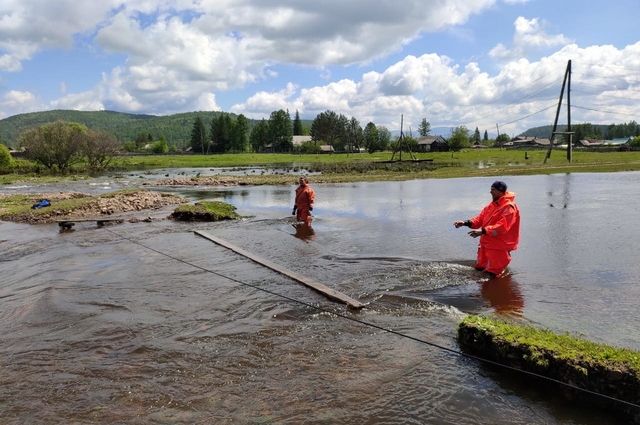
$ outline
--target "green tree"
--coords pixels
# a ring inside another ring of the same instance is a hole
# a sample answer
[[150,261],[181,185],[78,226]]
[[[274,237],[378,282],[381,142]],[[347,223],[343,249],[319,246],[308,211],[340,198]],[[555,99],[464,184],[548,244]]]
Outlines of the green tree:
[[420,136],[428,136],[431,130],[431,126],[429,120],[428,122],[426,118],[423,118],[420,124],[419,128],[419,132]]
[[190,144],[193,152],[204,153],[207,143],[206,131],[205,126],[201,117],[197,116],[194,120],[193,126],[192,128]]
[[318,142],[322,141],[333,146],[339,137],[340,133],[340,118],[336,112],[329,110],[320,113],[316,116],[311,125],[310,135],[312,136],[312,140]]
[[473,142],[475,145],[480,144],[480,132],[478,128],[479,127],[476,127],[474,133],[473,138]]
[[377,127],[378,137],[378,149],[382,151],[386,150],[389,148],[391,140],[391,134],[389,130],[385,127],[383,126],[379,126]]
[[373,122],[369,122],[365,127],[363,131],[363,138],[365,147],[369,153],[373,153],[378,150],[379,150],[378,145],[378,130],[376,126]]
[[61,121],[55,121],[57,122],[45,124],[39,127],[24,131],[19,138],[19,143],[25,150],[26,157],[52,170],[56,169],[62,172],[66,171],[72,164],[80,160],[81,156],[80,154],[85,135],[88,131],[87,127],[81,124]]
[[222,113],[212,119],[211,126],[211,136],[213,148],[212,147],[213,152],[222,153],[229,151],[232,147],[232,135],[234,123],[230,115],[226,113]]
[[292,138],[293,132],[292,124],[289,113],[281,109],[277,111],[272,112],[269,119],[269,139],[273,146],[274,152],[291,152],[293,148]]
[[486,129],[484,132],[483,140],[484,142],[488,142],[488,133]]
[[230,147],[232,151],[237,152],[242,152],[246,151],[247,143],[247,138],[249,130],[249,122],[247,118],[241,113],[236,119],[232,127],[231,132],[231,140]]
[[120,152],[121,148],[120,144],[113,135],[100,131],[89,130],[85,135],[82,146],[81,151],[85,158],[90,171],[95,172],[105,170],[116,155]]
[[9,150],[4,144],[0,143],[0,169],[10,169],[13,164],[13,159],[11,155]]
[[511,140],[511,139],[509,135],[505,133],[502,133],[497,136],[495,140],[495,146],[500,147],[505,146],[503,145]]
[[263,119],[255,125],[252,129],[250,135],[250,143],[252,148],[254,152],[259,152],[263,151],[265,147],[269,142],[269,126],[266,120]]
[[298,110],[296,110],[295,117],[293,123],[293,135],[303,135],[303,127],[302,122],[300,118]]
[[464,126],[460,126],[455,128],[452,132],[451,136],[449,139],[449,144],[450,150],[454,151],[458,151],[464,148],[469,146],[469,130]]
[[346,130],[346,144],[349,151],[355,150],[358,151],[363,143],[363,130],[358,121],[354,116],[349,121]]

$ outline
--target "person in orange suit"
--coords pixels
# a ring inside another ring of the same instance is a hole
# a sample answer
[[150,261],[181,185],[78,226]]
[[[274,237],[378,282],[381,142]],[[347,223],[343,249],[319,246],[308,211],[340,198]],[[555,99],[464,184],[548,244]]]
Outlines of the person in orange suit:
[[458,228],[464,225],[473,229],[467,233],[474,238],[480,237],[478,252],[475,268],[489,273],[496,277],[502,276],[511,260],[511,251],[516,250],[519,242],[520,220],[520,214],[519,209],[515,202],[515,193],[507,191],[507,185],[501,181],[496,181],[491,185],[490,192],[493,200],[481,210],[479,215],[465,221],[455,221],[454,226]]
[[303,223],[309,226],[312,220],[312,216],[311,213],[313,209],[313,205],[315,198],[315,193],[309,184],[306,176],[301,176],[299,179],[299,185],[295,191],[296,195],[292,215],[296,215],[296,219],[299,223]]

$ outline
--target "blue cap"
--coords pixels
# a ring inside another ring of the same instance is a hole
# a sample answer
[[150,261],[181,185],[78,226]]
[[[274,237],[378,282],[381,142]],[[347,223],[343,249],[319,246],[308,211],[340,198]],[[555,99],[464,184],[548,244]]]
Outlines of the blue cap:
[[491,187],[501,192],[506,192],[507,190],[507,184],[502,181],[496,181],[492,183]]

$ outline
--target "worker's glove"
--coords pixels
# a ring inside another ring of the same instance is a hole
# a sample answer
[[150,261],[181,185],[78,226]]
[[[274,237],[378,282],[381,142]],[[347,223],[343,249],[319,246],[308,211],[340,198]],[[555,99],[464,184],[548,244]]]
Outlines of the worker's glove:
[[295,215],[297,210],[297,207],[294,206],[292,211],[292,215]]

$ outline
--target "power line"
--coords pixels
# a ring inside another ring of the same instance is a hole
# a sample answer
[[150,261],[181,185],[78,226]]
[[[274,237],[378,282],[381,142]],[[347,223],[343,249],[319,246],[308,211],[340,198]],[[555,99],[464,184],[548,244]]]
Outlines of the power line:
[[624,115],[638,117],[638,114],[636,114],[621,112],[603,110],[592,108],[584,107],[576,105],[572,105],[573,108],[575,108],[592,111],[611,114],[616,115]]
[[[541,93],[546,90],[550,87],[558,82],[558,77],[555,80],[545,85],[538,90],[523,97],[518,100],[514,100],[510,105],[524,103],[524,101],[533,97]],[[474,120],[476,123],[492,116],[497,115],[495,110],[491,112],[491,113],[481,117]],[[542,76],[532,82],[532,85],[538,81],[539,81],[547,76]],[[538,101],[542,101],[547,99],[538,99]],[[507,108],[505,107],[503,110]]]
[[332,314],[338,317],[366,326],[370,327],[404,338],[439,349],[446,352],[478,361],[482,363],[488,364],[527,375],[528,376],[551,382],[585,393],[636,408],[640,409],[640,405],[583,388],[577,386],[560,380],[521,369],[471,354],[462,352],[424,339],[411,336],[382,326],[333,311],[260,287],[223,274],[176,257],[151,247],[129,237],[122,235],[109,229],[104,229],[109,232],[123,239],[152,251],[166,257],[206,272],[254,289],[261,291],[316,310],[322,313]]
[[501,126],[505,126],[522,120],[547,110],[553,108],[557,106],[557,104],[553,104],[551,105],[546,107],[542,109],[524,116],[509,122],[505,123],[499,124]]

